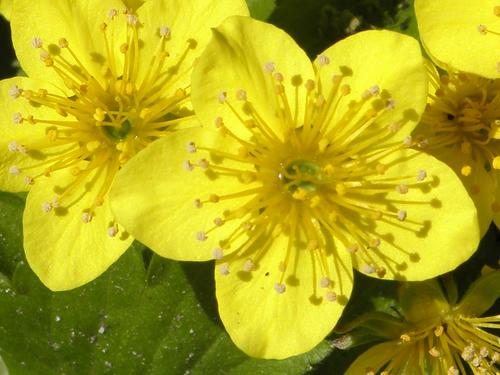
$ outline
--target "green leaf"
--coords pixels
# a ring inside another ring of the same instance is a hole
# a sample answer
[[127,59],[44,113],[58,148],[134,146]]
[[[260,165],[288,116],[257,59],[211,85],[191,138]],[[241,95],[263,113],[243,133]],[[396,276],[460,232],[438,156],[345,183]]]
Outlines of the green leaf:
[[[22,214],[24,207],[24,199],[23,195],[19,195],[0,192],[0,272],[7,277],[11,277],[18,262],[22,260],[22,230],[20,224],[22,220]],[[0,285],[4,282],[4,278],[0,274]]]
[[388,21],[385,26],[387,29],[399,32],[413,37],[419,40],[419,34],[417,22],[414,9],[414,0],[405,0],[398,5],[398,10],[395,16]]
[[249,8],[252,17],[259,20],[266,21],[272,13],[276,7],[275,0],[247,0],[247,4]]
[[[236,348],[218,320],[214,290],[213,263],[179,263],[159,258],[136,242],[108,271],[92,283],[72,291],[55,293],[48,290],[40,283],[25,261],[18,262],[11,278],[0,282],[0,353],[11,374],[163,374],[304,374],[331,352],[331,346],[325,342],[307,354],[280,361],[252,359]],[[20,230],[20,214],[16,213],[17,222],[12,227],[12,233],[3,233],[8,239]],[[2,253],[2,264],[15,264],[11,258]],[[20,244],[13,241],[13,249],[20,249]]]

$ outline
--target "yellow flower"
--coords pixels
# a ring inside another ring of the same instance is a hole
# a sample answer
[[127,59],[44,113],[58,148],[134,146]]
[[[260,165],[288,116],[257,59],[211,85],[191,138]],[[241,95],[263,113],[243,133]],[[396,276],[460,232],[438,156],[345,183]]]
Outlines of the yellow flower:
[[491,1],[438,1],[416,0],[415,5],[418,22],[422,40],[433,60],[445,72],[441,74],[428,62],[428,69],[431,82],[429,96],[429,104],[423,117],[421,126],[416,129],[415,134],[423,140],[426,150],[453,167],[462,180],[476,204],[482,235],[486,232],[493,219],[500,228],[500,80],[491,78],[500,77],[496,67],[500,57],[495,52],[500,38],[494,31],[496,27],[500,30],[500,7],[492,5]]
[[[481,317],[495,302],[499,296],[500,271],[494,271],[475,281],[460,302],[448,301],[436,280],[417,283],[407,283],[400,288],[400,300],[403,321],[387,314],[368,314],[358,319],[355,325],[365,331],[371,329],[384,337],[384,342],[373,346],[355,360],[345,375],[371,374],[392,375],[416,374],[427,373],[437,375],[498,374],[500,370],[500,339],[496,334],[500,328],[500,315]],[[448,291],[448,300],[453,292]]]
[[[478,234],[473,203],[452,170],[432,157],[409,148],[411,133],[425,105],[427,81],[418,44],[411,38],[387,31],[374,31],[357,34],[330,47],[312,63],[289,36],[275,27],[243,17],[231,17],[213,31],[213,38],[193,70],[193,105],[205,127],[178,132],[168,139],[159,140],[126,166],[111,191],[112,210],[126,229],[163,257],[186,260],[217,259],[216,284],[220,316],[231,337],[240,348],[254,357],[283,358],[310,350],[334,327],[350,295],[354,268],[376,277],[417,280],[428,278],[452,269],[469,257],[477,246]],[[155,164],[155,171],[138,168],[139,164]]]
[[[52,0],[36,1],[21,0],[15,2],[11,21],[14,45],[22,67],[28,76],[0,81],[1,122],[0,189],[10,191],[29,190],[23,222],[25,252],[30,265],[46,286],[53,290],[71,289],[96,278],[128,248],[133,239],[119,225],[110,211],[107,196],[110,185],[125,163],[151,142],[168,134],[179,125],[193,120],[190,98],[190,78],[193,62],[210,38],[210,29],[230,14],[248,14],[244,1],[148,1],[135,12],[129,9],[120,1],[109,0],[89,1]],[[144,165],[139,168],[152,169],[154,165]]]

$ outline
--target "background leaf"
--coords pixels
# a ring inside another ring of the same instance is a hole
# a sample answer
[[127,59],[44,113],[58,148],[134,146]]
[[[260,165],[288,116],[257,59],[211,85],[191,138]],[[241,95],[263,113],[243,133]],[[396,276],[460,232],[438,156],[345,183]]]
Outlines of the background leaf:
[[250,11],[251,17],[263,21],[267,20],[276,7],[275,0],[246,0],[248,6]]

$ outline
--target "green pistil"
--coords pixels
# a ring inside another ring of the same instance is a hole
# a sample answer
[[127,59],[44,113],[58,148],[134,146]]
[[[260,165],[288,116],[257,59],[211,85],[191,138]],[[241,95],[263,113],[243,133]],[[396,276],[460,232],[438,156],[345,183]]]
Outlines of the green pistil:
[[120,127],[119,128],[111,126],[104,126],[103,129],[105,135],[115,142],[119,142],[125,139],[128,135],[132,129],[132,123],[128,120],[124,120],[126,121],[122,122]]

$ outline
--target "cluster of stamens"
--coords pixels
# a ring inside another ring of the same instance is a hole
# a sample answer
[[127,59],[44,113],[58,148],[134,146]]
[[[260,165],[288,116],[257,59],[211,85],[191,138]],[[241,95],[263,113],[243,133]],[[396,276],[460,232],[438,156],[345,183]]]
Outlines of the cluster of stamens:
[[[328,258],[332,253],[332,237],[336,247],[353,255],[365,272],[383,277],[388,269],[396,275],[399,265],[381,250],[384,237],[376,229],[376,221],[383,221],[415,233],[422,229],[425,224],[411,219],[411,213],[396,208],[398,203],[385,198],[385,194],[396,191],[402,199],[412,190],[428,186],[426,170],[416,170],[408,175],[384,176],[389,166],[383,163],[384,158],[413,145],[412,138],[392,141],[405,121],[383,125],[377,122],[380,116],[394,109],[396,104],[389,94],[375,85],[367,89],[360,97],[354,98],[347,82],[350,73],[341,73],[332,77],[332,86],[329,92],[322,92],[319,73],[314,80],[305,80],[295,75],[291,80],[297,96],[300,90],[306,90],[305,119],[299,123],[297,111],[292,111],[290,103],[298,103],[297,97],[288,98],[284,87],[286,78],[271,62],[264,65],[265,73],[272,84],[277,111],[275,123],[268,123],[259,112],[245,90],[239,89],[232,94],[225,91],[216,94],[220,105],[227,106],[248,132],[248,137],[244,138],[232,131],[221,116],[215,119],[215,127],[222,136],[232,138],[239,147],[235,152],[204,146],[202,142],[189,142],[186,147],[191,159],[183,161],[185,170],[191,173],[198,168],[210,174],[229,179],[233,178],[249,187],[226,195],[207,191],[207,196],[195,199],[194,204],[198,209],[223,201],[247,198],[246,203],[235,205],[234,209],[221,212],[220,217],[214,218],[212,228],[201,228],[193,234],[197,240],[204,241],[211,236],[217,236],[217,229],[229,222],[237,222],[236,229],[228,236],[219,239],[220,246],[212,251],[222,274],[227,276],[231,271],[229,267],[232,259],[246,259],[243,272],[251,272],[258,268],[259,261],[271,247],[276,237],[283,235],[288,236],[288,245],[283,250],[282,262],[275,265],[280,274],[275,284],[275,291],[280,294],[287,290],[286,280],[294,276],[293,251],[307,251],[311,256],[314,271],[314,289],[325,290],[322,294],[326,300],[335,301],[340,290],[335,281],[339,266]],[[325,55],[318,58],[319,69],[330,63]],[[338,107],[343,102],[350,103],[344,113],[338,113]]]
[[[16,176],[23,176],[25,183],[30,185],[61,170],[68,170],[75,177],[66,187],[42,204],[42,210],[47,213],[72,204],[66,197],[79,187],[93,182],[96,175],[105,176],[97,190],[92,204],[81,212],[83,223],[89,223],[96,214],[96,209],[102,205],[113,179],[124,163],[155,139],[164,136],[191,114],[184,105],[189,99],[188,86],[175,89],[178,68],[190,51],[196,47],[196,41],[191,39],[186,41],[185,51],[172,61],[168,61],[167,45],[172,36],[168,26],[159,26],[156,53],[145,60],[140,51],[141,47],[140,30],[142,26],[137,16],[129,11],[121,12],[112,8],[108,13],[109,23],[101,23],[100,28],[105,46],[101,75],[97,77],[91,74],[66,38],[59,39],[58,43],[46,46],[40,37],[33,38],[32,47],[39,52],[40,61],[48,68],[52,70],[64,85],[67,94],[56,93],[44,88],[35,90],[13,86],[9,89],[9,95],[15,99],[28,101],[32,106],[50,108],[53,114],[53,118],[37,118],[34,114],[16,112],[11,116],[14,126],[41,127],[45,128],[45,138],[39,141],[22,143],[14,139],[8,144],[9,151],[23,153],[28,158],[41,153],[45,156],[25,169],[15,165],[9,168],[9,173]],[[126,40],[118,46],[109,32],[110,27],[121,26],[120,22],[126,22]],[[106,230],[111,237],[115,237],[118,231],[115,223]],[[141,66],[148,66],[145,73]]]
[[[442,148],[453,148],[462,155],[462,163],[458,172],[471,180],[472,192],[476,194],[480,192],[480,182],[474,168],[482,168],[488,172],[500,169],[500,80],[492,80],[470,74],[450,72],[446,75],[438,76],[435,71],[430,71],[431,82],[435,90],[430,96],[430,100],[422,119],[422,124],[426,127],[425,132],[432,132],[427,138],[427,146],[430,150]],[[493,211],[500,212],[500,203],[495,201],[491,206]],[[489,173],[497,187],[496,173]]]

